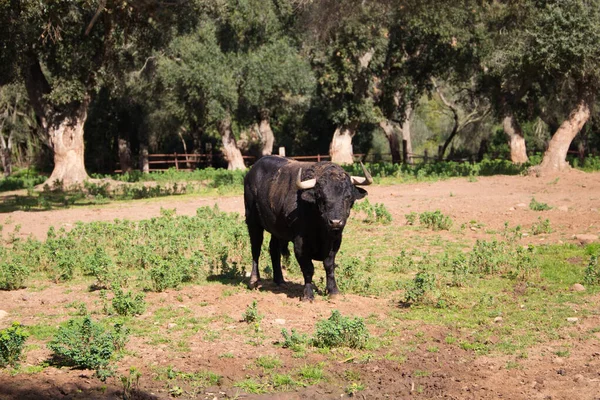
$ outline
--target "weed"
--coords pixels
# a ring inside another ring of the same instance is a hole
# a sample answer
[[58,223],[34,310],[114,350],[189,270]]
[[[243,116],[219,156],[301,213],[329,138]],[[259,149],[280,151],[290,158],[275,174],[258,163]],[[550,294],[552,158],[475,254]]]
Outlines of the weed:
[[299,377],[305,382],[309,385],[313,385],[318,383],[325,378],[324,377],[323,365],[324,364],[320,363],[315,365],[306,365],[300,368],[298,372]]
[[129,371],[129,376],[121,375],[120,377],[121,383],[123,387],[123,400],[127,400],[132,399],[134,395],[134,391],[137,391],[139,387],[139,380],[143,374],[135,367],[131,367]]
[[22,352],[25,342],[29,336],[21,324],[17,322],[13,322],[13,324],[9,327],[0,331],[0,367],[12,366],[14,367],[18,366],[18,362],[21,357]]
[[234,383],[234,386],[239,388],[248,393],[255,394],[260,394],[267,393],[267,385],[263,383],[258,382],[251,378],[249,378],[242,381]]
[[112,306],[118,315],[129,316],[142,315],[146,308],[145,296],[142,292],[134,295],[131,291],[125,292],[119,287],[115,287],[113,290],[114,296],[112,300]]
[[442,214],[439,210],[432,212],[428,211],[424,212],[419,215],[419,219],[421,224],[435,231],[442,230],[449,230],[452,226],[453,222],[451,218]]
[[544,211],[552,209],[553,208],[547,205],[549,204],[537,202],[535,199],[536,198],[532,198],[529,204],[529,208],[534,211]]
[[584,272],[584,276],[583,280],[585,284],[592,285],[600,285],[600,269],[598,263],[598,257],[595,255],[591,255],[587,266]]
[[405,285],[405,295],[403,301],[406,304],[417,304],[422,302],[425,298],[427,293],[431,293],[436,287],[436,279],[435,274],[422,270],[416,274],[414,279]]
[[351,319],[351,318],[342,316],[337,310],[333,310],[331,316],[326,320],[321,320],[316,323],[316,331],[313,340],[313,344],[317,347],[325,347],[329,348],[336,347],[346,347],[362,349],[366,344],[369,338],[369,333],[362,318]]
[[537,235],[546,233],[550,233],[553,231],[551,227],[549,219],[542,220],[541,217],[538,217],[538,221],[532,225],[531,231],[533,235]]
[[245,311],[242,315],[242,321],[249,323],[259,323],[262,319],[263,317],[259,314],[257,306],[258,304],[256,300],[253,300],[252,304],[248,306],[247,307]]
[[64,325],[60,327],[58,333],[48,345],[58,363],[83,368],[96,370],[96,374],[100,379],[105,379],[113,373],[109,365],[110,360],[115,352],[123,348],[127,340],[128,332],[120,325],[115,325],[114,331],[108,331],[100,325],[92,321],[90,317],[86,316],[82,319],[71,319]]
[[392,222],[392,217],[390,213],[387,209],[384,204],[377,203],[373,205],[369,202],[368,198],[362,201],[354,204],[353,209],[358,212],[362,211],[366,214],[366,218],[363,219],[363,222],[372,224],[376,223],[381,224],[388,224]]
[[417,218],[419,215],[415,212],[410,212],[410,213],[405,215],[407,225],[415,225]]
[[310,341],[306,334],[299,334],[295,329],[291,328],[291,335],[284,327],[281,332],[284,339],[283,343],[280,344],[284,348],[290,348],[293,352],[303,353],[305,349],[306,344]]
[[259,356],[255,362],[256,365],[266,370],[271,369],[273,369],[281,366],[282,364],[281,360],[274,356]]
[[[22,288],[24,285],[25,279],[30,273],[29,269],[17,259],[8,259],[3,256],[0,262],[0,290],[14,290]],[[2,255],[2,249],[0,249],[0,255]]]
[[348,386],[346,387],[345,392],[351,397],[355,395],[359,392],[365,390],[365,385],[359,382],[353,382]]

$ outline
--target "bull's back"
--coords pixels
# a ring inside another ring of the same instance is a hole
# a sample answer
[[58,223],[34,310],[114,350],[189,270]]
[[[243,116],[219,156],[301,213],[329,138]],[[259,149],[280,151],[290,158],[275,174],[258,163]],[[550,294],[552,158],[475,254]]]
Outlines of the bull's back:
[[297,190],[295,182],[299,168],[309,166],[311,164],[300,163],[276,156],[266,156],[257,161],[245,177],[244,186],[244,195],[246,211],[246,219],[248,223],[259,222],[263,228],[276,236],[290,240],[293,235],[293,225],[297,217]]

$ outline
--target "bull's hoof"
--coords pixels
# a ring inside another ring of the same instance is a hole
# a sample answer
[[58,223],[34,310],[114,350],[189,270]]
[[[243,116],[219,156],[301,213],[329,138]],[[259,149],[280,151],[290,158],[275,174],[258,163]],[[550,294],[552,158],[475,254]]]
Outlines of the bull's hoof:
[[340,298],[341,298],[341,296],[339,292],[335,292],[337,293],[329,293],[328,296],[330,301],[334,301]]
[[314,297],[302,296],[301,299],[302,302],[308,302],[312,303],[314,301]]
[[261,282],[260,279],[251,279],[248,285],[249,289],[256,289],[260,287],[261,286]]

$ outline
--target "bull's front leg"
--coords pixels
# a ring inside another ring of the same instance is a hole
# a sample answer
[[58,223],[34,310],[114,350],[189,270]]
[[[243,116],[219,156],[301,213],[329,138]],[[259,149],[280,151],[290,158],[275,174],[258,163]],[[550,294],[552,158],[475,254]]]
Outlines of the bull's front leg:
[[300,255],[296,251],[296,257],[302,271],[304,279],[304,287],[303,294],[301,300],[304,301],[314,301],[313,284],[314,266],[311,258]]
[[335,277],[335,267],[336,269],[335,260],[336,252],[331,252],[328,257],[327,256],[323,262],[326,274],[326,290],[330,297],[334,297],[339,294],[339,289],[338,289]]

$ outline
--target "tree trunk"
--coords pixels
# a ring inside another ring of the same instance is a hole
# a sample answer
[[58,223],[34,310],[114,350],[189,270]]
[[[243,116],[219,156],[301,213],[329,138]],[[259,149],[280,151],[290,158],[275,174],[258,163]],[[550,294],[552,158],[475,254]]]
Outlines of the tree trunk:
[[274,135],[270,125],[269,116],[263,114],[263,115],[259,124],[258,130],[261,137],[261,145],[262,147],[261,152],[262,156],[271,155],[273,150],[274,142]]
[[453,129],[441,148],[438,155],[438,161],[443,161],[444,155],[445,154],[448,147],[458,132],[459,124],[459,120],[458,113],[453,109],[452,108],[454,124],[453,125]]
[[559,127],[551,139],[547,150],[538,169],[539,174],[564,171],[570,168],[566,158],[569,147],[574,138],[590,117],[590,109],[588,103],[582,99],[576,109],[571,112],[569,116]]
[[122,173],[128,172],[132,170],[130,142],[122,138],[118,138],[118,144],[119,160]]
[[47,144],[54,152],[54,168],[52,174],[45,183],[53,186],[58,180],[65,186],[82,183],[89,178],[84,165],[84,125],[87,118],[87,112],[91,97],[86,96],[77,107],[58,112],[47,102],[46,97],[52,90],[35,55],[30,53],[28,55],[29,62],[23,71],[24,80],[30,102],[38,120],[38,122],[46,136]]
[[62,184],[64,188],[74,184],[80,184],[89,179],[84,163],[84,125],[87,118],[87,111],[89,100],[84,100],[79,107],[70,115],[64,117],[49,126],[48,131],[49,142],[54,153],[54,168],[52,173],[46,183],[52,186],[59,180]]
[[388,120],[380,122],[380,127],[382,128],[389,143],[392,159],[392,163],[396,164],[401,162],[401,155],[400,146],[397,133],[394,127],[394,125]]
[[8,148],[4,148],[0,149],[0,157],[2,165],[3,171],[4,176],[7,177],[11,175],[12,173],[12,169],[11,150]]
[[231,127],[231,120],[229,116],[217,123],[217,128],[222,138],[224,156],[228,163],[228,170],[244,170],[246,169],[241,152],[237,145],[236,140]]
[[353,164],[354,160],[353,158],[352,139],[356,132],[357,123],[349,123],[351,124],[339,126],[334,133],[330,146],[330,151],[331,161],[340,164]]
[[503,129],[509,138],[509,142],[511,155],[511,161],[515,164],[522,164],[528,162],[528,157],[526,151],[526,144],[522,130],[513,114],[507,114],[503,120]]
[[149,167],[149,159],[148,154],[149,156],[148,145],[146,144],[140,144],[140,158],[139,156],[140,170],[144,173],[148,173],[150,172]]
[[413,108],[411,106],[407,106],[405,110],[405,118],[402,123],[401,128],[402,136],[402,140],[405,140],[407,144],[406,148],[406,152],[407,160],[403,160],[408,164],[412,164],[412,156],[411,158],[412,150],[412,141],[411,136],[410,123],[412,116],[413,112]]

